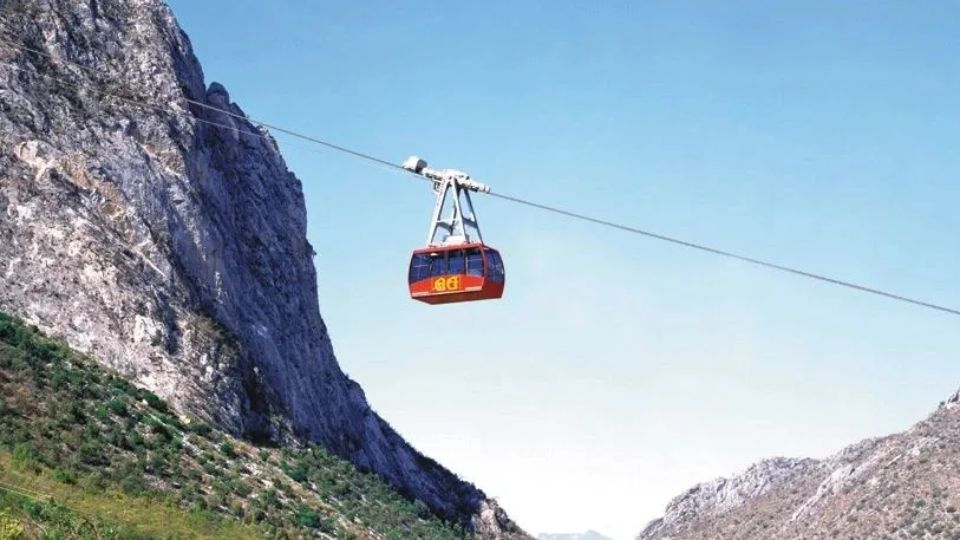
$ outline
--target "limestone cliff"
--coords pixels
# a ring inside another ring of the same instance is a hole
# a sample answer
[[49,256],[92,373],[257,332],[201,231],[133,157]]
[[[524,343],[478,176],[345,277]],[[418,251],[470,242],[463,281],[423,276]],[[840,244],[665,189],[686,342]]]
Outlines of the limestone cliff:
[[201,106],[205,104],[243,114],[220,84],[206,85],[201,68],[170,9],[159,0],[0,0],[0,38],[37,54],[0,44],[0,265],[0,310],[15,314],[95,357],[171,402],[252,441],[275,444],[312,440],[385,478],[405,494],[422,500],[439,515],[470,525],[489,538],[523,535],[485,495],[411,447],[367,405],[362,389],[339,369],[318,305],[313,249],[306,239],[306,214],[300,182],[287,168],[272,138],[250,123]]

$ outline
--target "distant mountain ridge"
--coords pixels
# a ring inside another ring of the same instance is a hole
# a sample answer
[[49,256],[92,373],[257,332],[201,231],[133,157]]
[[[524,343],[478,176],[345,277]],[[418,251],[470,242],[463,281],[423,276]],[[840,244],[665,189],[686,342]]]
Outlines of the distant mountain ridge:
[[904,432],[857,443],[824,460],[778,458],[762,461],[736,477],[719,479],[698,485],[671,501],[662,517],[651,522],[638,536],[638,540],[757,539],[796,540],[822,538],[933,538],[960,539],[960,395],[959,390],[926,419]]
[[552,534],[546,533],[541,533],[536,540],[613,540],[593,530],[589,530],[583,533],[556,533]]

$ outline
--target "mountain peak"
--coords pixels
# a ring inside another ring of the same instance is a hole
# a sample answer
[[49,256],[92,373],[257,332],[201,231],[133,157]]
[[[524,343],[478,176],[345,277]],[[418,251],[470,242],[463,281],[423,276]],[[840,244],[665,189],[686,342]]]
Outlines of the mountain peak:
[[[232,103],[230,95],[227,89],[220,82],[212,82],[207,89],[205,95],[207,103],[214,107],[232,112],[236,105]],[[214,113],[218,111],[210,111]]]

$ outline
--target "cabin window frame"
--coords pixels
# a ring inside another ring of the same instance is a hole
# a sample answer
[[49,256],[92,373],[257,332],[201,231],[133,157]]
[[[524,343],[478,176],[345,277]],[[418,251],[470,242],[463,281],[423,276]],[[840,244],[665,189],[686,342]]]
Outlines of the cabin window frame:
[[[486,265],[485,256],[482,249],[478,247],[472,247],[465,250],[465,271],[468,276],[484,277],[486,274]],[[479,261],[479,266],[475,265]]]
[[411,259],[408,275],[408,282],[412,284],[431,277],[431,263],[429,253],[415,253]]
[[505,268],[503,262],[503,260],[498,251],[491,248],[484,248],[484,258],[486,266],[485,273],[486,277],[495,283],[505,283]]

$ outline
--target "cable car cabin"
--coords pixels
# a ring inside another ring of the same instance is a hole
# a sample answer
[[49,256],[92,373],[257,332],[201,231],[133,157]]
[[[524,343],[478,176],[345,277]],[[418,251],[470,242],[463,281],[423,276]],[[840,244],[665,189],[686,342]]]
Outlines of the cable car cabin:
[[431,304],[442,304],[502,298],[505,282],[505,273],[502,259],[498,251],[481,243],[472,243],[419,249],[413,252],[409,270],[409,286],[411,297],[416,300]]

